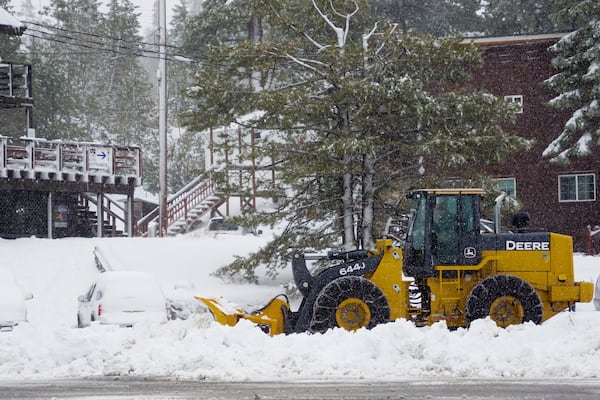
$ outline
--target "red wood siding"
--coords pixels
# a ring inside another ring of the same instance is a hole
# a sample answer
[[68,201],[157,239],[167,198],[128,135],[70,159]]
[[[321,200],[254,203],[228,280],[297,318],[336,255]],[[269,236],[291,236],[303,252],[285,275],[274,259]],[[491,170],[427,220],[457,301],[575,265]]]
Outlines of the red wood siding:
[[[501,166],[489,170],[492,175],[498,177],[516,177],[517,198],[522,202],[524,211],[531,213],[531,227],[542,227],[554,232],[562,233],[574,236],[575,251],[585,251],[585,229],[587,225],[600,225],[600,210],[598,206],[598,173],[600,162],[599,157],[588,157],[574,160],[568,165],[556,165],[542,157],[542,153],[549,143],[558,136],[571,113],[549,108],[546,103],[557,94],[542,85],[545,80],[556,73],[551,64],[552,54],[548,48],[556,42],[559,38],[537,40],[530,37],[525,40],[491,44],[479,43],[484,53],[485,64],[483,68],[474,74],[473,85],[501,97],[511,95],[522,95],[524,111],[518,115],[515,125],[506,126],[506,129],[523,137],[536,139],[536,143],[531,150],[516,155]],[[558,192],[558,175],[573,173],[594,173],[596,181],[596,201],[559,203]]]

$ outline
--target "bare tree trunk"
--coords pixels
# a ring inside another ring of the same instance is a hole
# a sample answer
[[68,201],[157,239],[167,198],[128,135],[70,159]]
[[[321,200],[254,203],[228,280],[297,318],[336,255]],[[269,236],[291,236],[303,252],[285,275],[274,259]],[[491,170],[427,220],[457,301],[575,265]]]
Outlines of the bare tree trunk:
[[373,232],[374,212],[373,208],[374,204],[374,188],[373,179],[375,171],[374,168],[375,161],[374,157],[369,154],[364,154],[363,159],[362,206],[362,249],[371,249],[375,247]]
[[352,182],[353,178],[351,172],[346,172],[343,176],[343,195],[342,199],[343,207],[343,245],[346,250],[351,250],[356,248],[355,241],[354,223],[353,204],[353,187]]
[[258,44],[262,42],[263,31],[262,26],[262,21],[260,17],[252,15],[248,24],[248,34],[249,40],[253,43]]
[[[262,27],[262,19],[256,15],[252,15],[248,23],[248,37],[250,41],[254,44],[258,44],[262,43],[263,30]],[[253,88],[257,90],[261,90],[262,88],[260,85],[262,75],[261,75],[260,71],[251,71],[249,78],[250,82],[249,83]]]

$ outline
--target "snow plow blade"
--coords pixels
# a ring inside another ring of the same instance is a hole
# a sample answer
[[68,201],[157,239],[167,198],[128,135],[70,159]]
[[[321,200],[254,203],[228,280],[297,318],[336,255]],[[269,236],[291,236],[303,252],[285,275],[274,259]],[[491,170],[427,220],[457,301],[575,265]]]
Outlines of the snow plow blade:
[[204,298],[196,295],[195,298],[205,304],[211,312],[215,320],[223,325],[234,326],[242,319],[248,320],[256,324],[265,332],[273,336],[278,334],[285,333],[285,321],[291,306],[284,295],[275,296],[266,306],[258,310],[248,313],[238,308],[230,311],[226,311],[222,304],[217,300],[213,298]]

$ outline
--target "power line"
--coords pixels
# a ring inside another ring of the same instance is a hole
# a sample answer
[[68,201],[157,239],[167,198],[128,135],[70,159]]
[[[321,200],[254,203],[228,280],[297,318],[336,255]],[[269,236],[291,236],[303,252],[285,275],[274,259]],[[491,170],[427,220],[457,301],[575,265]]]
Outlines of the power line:
[[[69,54],[101,54],[110,53],[128,56],[153,59],[157,59],[159,55],[157,51],[141,49],[136,49],[123,46],[117,46],[117,48],[105,47],[102,43],[87,41],[82,41],[75,39],[77,38],[44,33],[46,32],[28,29],[23,35],[36,39],[51,41],[69,46],[78,47],[93,50],[92,52],[69,52]],[[177,58],[177,55],[167,55],[166,60],[177,62],[182,62],[182,60]],[[45,52],[45,54],[64,54],[66,53],[49,52]],[[37,32],[36,34],[29,31]],[[128,50],[126,52],[121,50]]]
[[[21,21],[27,24],[30,24],[49,29],[86,36],[89,36],[101,39],[119,40],[131,43],[135,45],[139,44],[143,45],[154,46],[158,47],[158,44],[149,42],[141,41],[135,41],[121,38],[113,36],[94,34],[95,33],[84,32],[71,29],[62,28],[31,21]],[[178,46],[168,45],[166,47],[175,49],[179,50]]]
[[[109,44],[103,42],[80,38],[72,36],[64,35],[59,35],[31,28],[29,28],[28,31],[32,31],[42,35],[46,35],[60,38],[66,40],[71,40],[74,42],[69,42],[63,41],[63,43],[68,44],[78,45],[83,42],[92,45],[96,45],[100,48],[111,49],[116,48],[124,50],[143,51],[143,49],[121,45],[111,46],[109,48]],[[151,50],[147,52],[152,52]]]
[[[139,45],[143,46],[143,52],[153,54],[159,54],[158,50],[150,50],[146,47],[158,47],[157,43],[130,40],[108,35],[104,35],[57,27],[31,21],[23,21],[23,22],[41,27],[66,33],[67,35],[42,31],[31,28],[28,29],[41,33],[55,36],[97,44],[105,46],[106,42],[100,42],[85,38],[87,36],[103,40],[108,39],[126,43],[128,45],[118,45],[125,50],[139,50]],[[170,61],[176,61],[190,63],[206,62],[206,58],[202,55],[196,54],[191,56],[181,53],[182,47],[173,45],[166,45],[167,49],[175,50],[170,54],[173,58]],[[205,49],[197,48],[191,48],[190,51],[202,51]],[[82,35],[84,37],[77,37],[69,36],[68,34]]]
[[[103,35],[52,26],[45,24],[32,21],[24,21],[24,22],[44,29],[29,28],[25,31],[24,35],[37,39],[50,41],[68,46],[73,46],[91,50],[90,52],[79,52],[71,51],[67,53],[61,52],[60,54],[100,54],[111,53],[134,57],[138,57],[150,59],[160,59],[161,55],[159,51],[154,49],[148,49],[148,47],[157,47],[157,44],[143,41],[130,40],[108,35]],[[173,52],[166,52],[164,56],[166,61],[188,64],[195,64],[217,68],[229,68],[232,66],[227,64],[214,62],[208,63],[206,58],[198,55],[191,57],[182,54]],[[173,45],[166,45],[167,48],[173,50],[181,50],[180,47]],[[112,46],[106,42],[107,39],[117,41],[120,43]],[[35,54],[58,54],[49,52],[43,53],[39,52]],[[43,29],[52,30],[57,32],[49,32]]]
[[[113,36],[106,36],[50,26],[29,21],[26,21],[26,23],[48,29],[64,32],[66,34],[55,33],[29,27],[25,32],[26,35],[34,38],[53,41],[59,43],[98,50],[102,52],[110,52],[120,54],[150,58],[158,58],[159,54],[159,50],[148,49],[147,46],[154,47],[158,45],[148,42],[127,40]],[[191,58],[182,54],[172,53],[167,55],[166,59],[170,61],[191,63]],[[106,39],[124,43],[110,46],[110,43],[106,43]],[[180,50],[178,46],[169,45],[168,48],[175,50]],[[84,36],[100,39],[101,40],[93,40]],[[126,52],[118,51],[116,49],[127,51]],[[31,31],[37,33],[37,35],[30,32]],[[72,35],[82,35],[82,37]],[[138,46],[143,45],[143,47]]]

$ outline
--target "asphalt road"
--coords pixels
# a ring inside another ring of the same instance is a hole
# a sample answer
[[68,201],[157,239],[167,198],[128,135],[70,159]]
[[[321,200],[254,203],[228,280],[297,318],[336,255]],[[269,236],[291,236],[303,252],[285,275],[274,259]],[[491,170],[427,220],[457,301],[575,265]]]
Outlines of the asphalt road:
[[403,399],[481,399],[506,400],[510,399],[577,400],[600,400],[600,379],[567,379],[563,381],[555,380],[513,380],[433,379],[412,381],[382,382],[237,382],[182,381],[176,379],[154,378],[105,378],[41,381],[20,381],[0,382],[0,399],[53,399],[119,400],[130,399],[140,400],[187,399],[235,400],[314,399],[330,400]]

